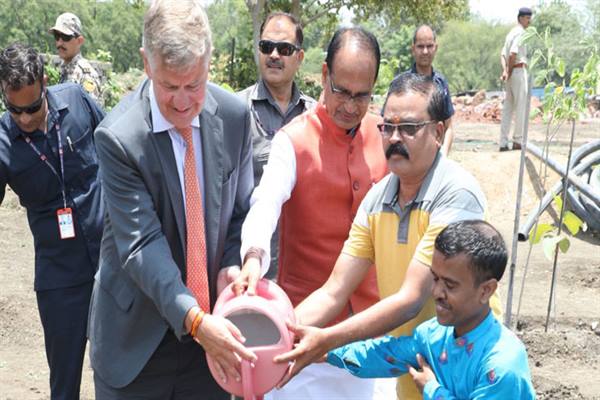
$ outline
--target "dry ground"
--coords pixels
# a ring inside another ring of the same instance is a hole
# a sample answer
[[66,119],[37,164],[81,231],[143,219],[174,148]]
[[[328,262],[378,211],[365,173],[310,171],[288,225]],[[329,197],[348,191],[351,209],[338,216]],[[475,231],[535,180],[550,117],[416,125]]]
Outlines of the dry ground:
[[[588,233],[572,239],[572,245],[567,254],[559,256],[556,303],[553,322],[545,334],[544,327],[551,278],[552,264],[545,259],[539,246],[532,248],[520,311],[518,332],[528,347],[534,383],[540,399],[600,399],[600,329],[596,334],[591,327],[600,321],[600,248],[598,238]],[[19,207],[13,194],[9,193],[0,209],[0,399],[48,399],[48,373],[41,330],[32,286],[33,278],[33,249],[24,211]],[[457,139],[452,156],[468,169],[479,179],[488,197],[490,220],[502,231],[509,245],[512,237],[519,152],[497,153],[498,124],[456,123]],[[533,209],[538,199],[536,189],[540,177],[532,170],[539,165],[534,159],[526,175],[521,220]],[[516,311],[526,256],[529,249],[528,243],[521,243],[518,248],[513,315]],[[600,121],[578,125],[577,146],[600,135]],[[82,388],[82,399],[93,399],[92,374],[86,359]],[[565,159],[568,134],[566,128],[559,136],[559,144],[552,147],[551,154],[558,159]],[[531,125],[532,140],[539,142],[543,139],[543,125]],[[506,273],[501,291],[505,300],[508,277]],[[556,175],[549,174],[550,185],[556,181]],[[553,218],[546,213],[543,217],[549,221]]]

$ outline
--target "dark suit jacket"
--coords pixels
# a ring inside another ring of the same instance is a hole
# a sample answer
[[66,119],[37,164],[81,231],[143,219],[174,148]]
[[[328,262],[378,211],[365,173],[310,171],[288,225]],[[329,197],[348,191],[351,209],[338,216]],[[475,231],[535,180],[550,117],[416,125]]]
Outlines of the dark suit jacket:
[[[169,133],[152,133],[148,88],[150,84],[149,79],[111,112],[95,132],[95,137],[106,201],[107,212],[100,256],[99,270],[96,275],[88,329],[92,367],[105,383],[117,388],[125,386],[137,376],[160,343],[167,329],[171,329],[180,340],[184,334],[184,318],[188,309],[197,303],[185,284],[185,254],[186,232],[183,200]],[[216,300],[216,278],[221,267],[240,264],[240,236],[241,226],[248,209],[253,183],[251,138],[249,134],[249,116],[244,104],[233,95],[209,83],[200,119],[205,189],[204,193],[208,270],[212,301]]]

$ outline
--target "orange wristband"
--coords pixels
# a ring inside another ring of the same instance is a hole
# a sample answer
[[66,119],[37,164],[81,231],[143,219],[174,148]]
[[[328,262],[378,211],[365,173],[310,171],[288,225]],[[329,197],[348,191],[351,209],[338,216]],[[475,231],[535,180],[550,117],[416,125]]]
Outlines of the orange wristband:
[[196,315],[192,324],[190,334],[192,337],[196,337],[196,334],[205,314],[205,312],[201,310],[196,314]]

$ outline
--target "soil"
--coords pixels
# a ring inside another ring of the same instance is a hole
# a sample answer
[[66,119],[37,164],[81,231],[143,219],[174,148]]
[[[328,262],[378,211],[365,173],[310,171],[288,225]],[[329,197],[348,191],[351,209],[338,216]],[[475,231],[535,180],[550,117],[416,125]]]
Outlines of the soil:
[[[546,259],[540,245],[532,246],[527,269],[525,267],[530,248],[529,243],[518,243],[512,306],[513,327],[526,345],[535,388],[539,399],[600,399],[600,272],[600,236],[588,231],[571,238],[571,246],[567,253],[558,257],[555,299],[546,333],[545,325],[552,278],[552,262]],[[33,286],[33,246],[24,210],[20,207],[14,194],[8,191],[0,210],[0,399],[49,399],[48,379],[49,375],[45,356],[43,339]],[[455,125],[456,139],[451,156],[477,177],[488,198],[489,220],[501,230],[510,248],[513,234],[516,192],[520,152],[514,151],[499,153],[497,141],[499,130],[499,124],[464,122],[457,121]],[[530,155],[525,174],[520,222],[538,205],[540,181],[546,176],[546,188],[551,186],[559,179],[552,171],[540,177],[538,160]],[[577,124],[576,147],[592,139],[600,138],[600,122],[596,119]],[[556,137],[556,143],[550,147],[550,156],[564,163],[568,151],[569,127],[562,127]],[[91,369],[86,357],[82,385],[82,399],[93,399],[93,383]],[[544,126],[537,123],[530,125],[530,140],[541,146],[545,133]],[[500,290],[505,304],[511,274],[507,268]],[[557,223],[556,211],[543,213],[542,220]],[[524,289],[519,303],[524,274]]]

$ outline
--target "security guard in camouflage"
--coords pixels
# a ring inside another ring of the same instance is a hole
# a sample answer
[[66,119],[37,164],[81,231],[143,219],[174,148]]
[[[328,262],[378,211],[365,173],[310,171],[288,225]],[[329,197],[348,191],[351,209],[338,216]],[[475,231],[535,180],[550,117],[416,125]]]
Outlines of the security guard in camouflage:
[[59,83],[72,82],[79,84],[97,101],[101,102],[101,85],[99,75],[95,68],[90,63],[90,62],[81,56],[80,50],[85,40],[82,34],[82,27],[80,19],[75,15],[71,13],[63,13],[58,17],[54,26],[49,29],[49,33],[53,34],[55,39],[58,54],[62,61],[60,68],[60,79]]

